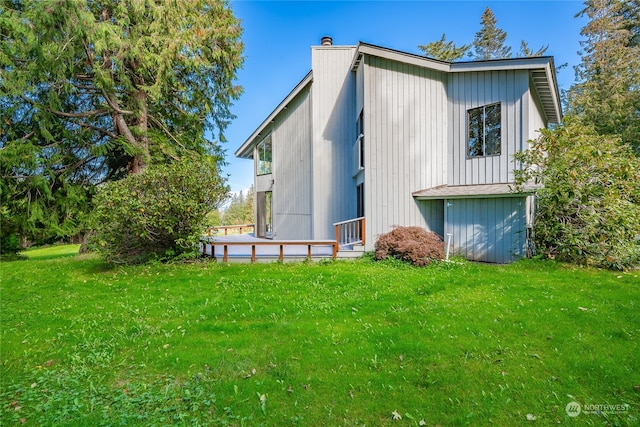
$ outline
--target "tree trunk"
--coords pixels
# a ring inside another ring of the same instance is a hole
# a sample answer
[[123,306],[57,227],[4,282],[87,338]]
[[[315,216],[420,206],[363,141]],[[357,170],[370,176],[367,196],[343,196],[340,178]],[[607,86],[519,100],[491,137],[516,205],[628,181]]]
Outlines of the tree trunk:
[[136,146],[141,152],[133,158],[130,164],[131,168],[130,173],[137,174],[142,172],[146,166],[150,156],[149,147],[149,142],[147,134],[148,128],[148,119],[147,96],[143,90],[138,89],[138,90],[135,94],[136,105],[139,116],[137,119],[137,130],[139,135],[136,139]]
[[93,231],[88,231],[83,235],[82,236],[82,240],[81,245],[79,249],[78,254],[82,254],[91,252],[88,245],[91,237],[94,233]]

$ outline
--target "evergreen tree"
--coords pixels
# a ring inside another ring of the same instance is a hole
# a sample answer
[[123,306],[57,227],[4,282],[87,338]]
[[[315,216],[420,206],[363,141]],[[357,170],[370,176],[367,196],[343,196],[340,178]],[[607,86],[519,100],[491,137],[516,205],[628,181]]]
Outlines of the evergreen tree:
[[[483,13],[481,19],[481,29],[476,33],[475,38],[472,44],[456,46],[453,41],[447,41],[444,33],[439,40],[423,45],[417,47],[422,50],[426,56],[444,61],[453,62],[462,59],[466,54],[477,60],[501,59],[511,57],[511,47],[505,45],[507,33],[496,26],[497,20],[491,9],[487,7]],[[536,50],[530,49],[527,42],[523,40],[520,47],[520,56],[526,57],[541,56],[547,51],[549,45],[543,46]],[[472,47],[474,52],[470,51]]]
[[480,22],[481,28],[476,34],[473,43],[474,55],[474,59],[479,60],[501,59],[511,57],[511,47],[505,45],[507,33],[496,26],[497,20],[491,9],[488,6],[483,13]]
[[534,57],[543,56],[544,54],[547,50],[549,46],[547,45],[540,48],[536,51],[533,50],[529,48],[528,43],[522,39],[521,43],[520,52],[521,56],[526,57]]
[[621,8],[621,14],[623,18],[625,28],[629,31],[631,36],[630,45],[635,46],[640,46],[640,0],[628,0],[622,1]]
[[245,196],[242,190],[237,194],[232,196],[232,198],[223,215],[223,224],[228,225],[254,224],[254,202],[255,190],[252,185]]
[[193,153],[223,159],[218,143],[204,137],[211,133],[223,141],[223,132],[232,117],[228,106],[239,96],[240,88],[232,84],[242,60],[241,28],[225,0],[184,0],[155,2],[96,0],[25,1],[21,0],[4,0],[0,9],[0,172],[2,179],[0,186],[2,233],[10,229],[21,235],[68,235],[79,227],[82,212],[86,212],[94,186],[102,182],[141,172],[148,164],[170,162]]
[[597,132],[604,135],[620,135],[623,141],[631,145],[636,152],[640,154],[640,49],[637,36],[630,30],[638,28],[640,12],[640,3],[636,1],[608,0],[586,0],[584,9],[576,16],[586,16],[590,19],[580,34],[587,39],[581,42],[583,48],[582,63],[576,67],[576,82],[568,92],[568,113],[595,127]]
[[456,46],[453,41],[446,41],[446,36],[444,32],[440,40],[423,45],[419,45],[418,48],[424,52],[425,56],[443,61],[454,62],[463,58],[467,53],[471,45],[466,45]]
[[640,263],[640,179],[640,147],[640,49],[637,31],[640,19],[640,2],[617,0],[586,0],[584,9],[577,15],[590,18],[580,34],[586,38],[583,42],[582,63],[576,67],[576,83],[568,90],[568,110],[562,126],[552,130],[543,130],[540,138],[531,142],[531,148],[523,153],[517,153],[515,159],[523,163],[523,169],[514,171],[518,184],[534,180],[544,185],[539,191],[535,227],[536,242],[540,253],[566,261],[590,264],[618,269],[637,268]]

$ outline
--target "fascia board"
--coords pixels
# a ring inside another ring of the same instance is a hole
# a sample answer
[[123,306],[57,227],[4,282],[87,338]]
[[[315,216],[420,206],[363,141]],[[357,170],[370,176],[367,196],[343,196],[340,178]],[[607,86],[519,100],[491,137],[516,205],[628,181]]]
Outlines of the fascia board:
[[508,70],[527,70],[545,68],[551,62],[551,57],[530,57],[526,58],[502,59],[482,61],[456,62],[451,64],[451,72],[489,71]]
[[563,116],[559,91],[559,89],[556,78],[557,78],[553,58],[550,58],[550,60],[546,67],[546,72],[549,85],[555,89],[552,92],[554,103],[554,108],[558,119],[558,123],[561,123]]
[[359,58],[362,54],[374,56],[399,62],[417,66],[423,68],[446,72],[450,70],[450,63],[439,61],[425,57],[420,56],[364,43],[360,42],[356,50],[352,64],[352,70],[356,70],[359,63]]

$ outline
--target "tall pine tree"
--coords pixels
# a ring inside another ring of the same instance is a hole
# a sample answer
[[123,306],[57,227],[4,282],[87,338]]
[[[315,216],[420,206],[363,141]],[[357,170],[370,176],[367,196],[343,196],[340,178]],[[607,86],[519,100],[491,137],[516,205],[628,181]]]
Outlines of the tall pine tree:
[[443,61],[454,62],[463,58],[467,53],[471,45],[466,45],[456,46],[453,41],[446,41],[446,36],[444,32],[440,40],[423,45],[419,45],[418,48],[422,50],[426,56]]
[[640,153],[640,41],[634,30],[638,30],[640,11],[640,3],[636,1],[608,0],[586,0],[584,9],[576,16],[587,16],[589,20],[580,33],[586,39],[581,42],[583,48],[582,61],[576,68],[576,82],[568,92],[568,113],[593,126],[598,133],[605,135],[620,135],[624,141],[632,146],[636,153]]
[[[509,58],[511,55],[511,47],[505,45],[507,33],[496,26],[497,20],[490,8],[487,7],[482,15],[481,22],[481,29],[477,32],[473,43],[459,46],[456,46],[453,41],[447,41],[444,33],[439,40],[423,45],[419,45],[418,48],[423,51],[424,55],[436,59],[449,62],[455,62],[467,55],[471,56],[478,60],[498,59]],[[537,50],[529,48],[528,43],[523,40],[520,46],[520,56],[527,57],[539,56],[544,55],[549,46],[543,46]],[[475,52],[475,56],[471,51],[472,46]]]
[[501,59],[511,57],[511,48],[505,44],[507,33],[501,29],[497,27],[497,20],[491,9],[487,6],[481,17],[481,29],[477,32],[473,41],[474,59],[479,60]]

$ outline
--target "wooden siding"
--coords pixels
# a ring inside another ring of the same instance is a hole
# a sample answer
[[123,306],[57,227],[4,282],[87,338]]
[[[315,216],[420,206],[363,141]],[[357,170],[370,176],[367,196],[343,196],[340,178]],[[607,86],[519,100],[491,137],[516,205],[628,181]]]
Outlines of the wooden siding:
[[[449,107],[450,116],[448,142],[449,185],[466,185],[504,183],[513,182],[513,154],[524,148],[529,137],[529,73],[525,70],[506,70],[501,71],[466,72],[450,74],[448,83]],[[501,155],[471,158],[467,158],[467,110],[496,102],[501,102],[501,145]]]
[[312,177],[311,152],[311,98],[310,89],[305,89],[293,99],[282,113],[277,116],[274,122],[272,135],[273,153],[273,172],[269,177],[274,180],[272,186],[273,196],[273,225],[274,239],[312,239],[312,220],[311,181]]
[[505,197],[489,199],[465,199],[445,200],[445,233],[452,233],[453,252],[470,260],[498,263],[507,263],[524,256],[525,240],[526,202],[524,197]]
[[312,153],[313,163],[312,171],[313,217],[313,239],[329,239],[334,237],[333,223],[355,217],[356,205],[356,192],[352,174],[352,146],[355,139],[355,77],[350,68],[356,48],[350,47],[331,46],[331,47],[312,47],[312,66],[313,72],[312,95],[313,141]]
[[[371,249],[378,235],[388,232],[396,225],[414,225],[442,232],[442,214],[435,208],[436,204],[415,202],[411,192],[423,189],[446,184],[447,103],[446,98],[446,76],[441,72],[372,56],[365,56],[364,69],[365,172],[365,213],[367,217],[367,249]],[[440,217],[434,221],[434,214]]]
[[[531,108],[529,108],[529,122],[528,139],[537,139],[540,135],[539,129],[546,128],[547,125],[544,118],[543,108],[541,104],[538,96],[533,88],[529,93],[529,97],[531,100]],[[527,146],[528,149],[528,143]]]

